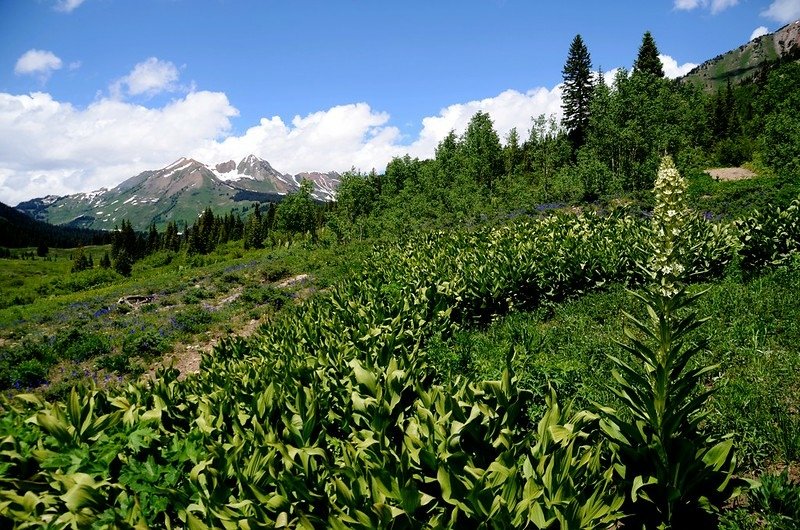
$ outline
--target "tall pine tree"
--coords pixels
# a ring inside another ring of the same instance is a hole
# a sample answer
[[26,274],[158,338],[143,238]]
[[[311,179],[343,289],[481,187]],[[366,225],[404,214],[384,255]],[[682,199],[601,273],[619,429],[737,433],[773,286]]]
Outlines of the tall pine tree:
[[633,69],[633,73],[643,73],[652,75],[663,79],[664,75],[662,64],[659,58],[659,53],[656,44],[651,34],[648,30],[643,36],[642,43],[639,49],[636,61],[634,62]]
[[576,150],[584,144],[590,116],[590,105],[593,89],[590,54],[579,33],[571,43],[566,63],[562,72],[564,81],[562,105],[564,113],[564,124],[574,149]]

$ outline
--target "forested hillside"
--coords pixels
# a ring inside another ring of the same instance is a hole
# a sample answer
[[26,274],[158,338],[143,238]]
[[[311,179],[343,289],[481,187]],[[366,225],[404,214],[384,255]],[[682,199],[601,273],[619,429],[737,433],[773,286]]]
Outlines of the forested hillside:
[[111,238],[110,233],[97,230],[90,230],[66,226],[57,226],[35,220],[13,208],[0,203],[0,247],[16,248],[23,247],[38,246],[62,248],[72,248],[80,245],[101,244],[108,243]]

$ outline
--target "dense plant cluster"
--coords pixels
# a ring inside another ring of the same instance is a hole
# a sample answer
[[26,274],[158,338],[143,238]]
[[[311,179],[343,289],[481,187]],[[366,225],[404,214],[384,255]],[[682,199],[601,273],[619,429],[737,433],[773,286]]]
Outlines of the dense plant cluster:
[[[518,385],[510,353],[499,381],[441,381],[425,353],[430,340],[507,311],[591,290],[613,281],[645,282],[649,247],[658,226],[630,214],[558,214],[459,234],[430,234],[376,249],[365,272],[286,313],[254,340],[226,339],[203,363],[203,371],[180,382],[175,370],[163,370],[156,379],[116,389],[73,391],[65,402],[48,403],[27,394],[6,402],[0,422],[0,513],[21,527],[152,526],[203,528],[332,527],[336,528],[415,527],[538,527],[603,528],[621,518],[643,513],[662,523],[701,506],[712,507],[729,495],[730,442],[708,440],[697,432],[702,394],[694,394],[707,369],[684,371],[694,349],[683,350],[680,338],[697,323],[680,311],[682,291],[656,294],[669,308],[651,300],[658,330],[671,329],[666,349],[674,358],[655,357],[644,377],[660,377],[664,368],[675,376],[673,419],[659,418],[654,427],[624,427],[627,416],[615,416],[610,410],[574,411],[548,392],[542,418],[531,418],[534,394]],[[690,240],[693,252],[681,254],[686,277],[719,272],[735,257],[729,233],[698,217],[686,216],[679,227],[680,240]],[[620,396],[641,387],[634,364],[630,366]],[[624,449],[635,431],[650,437],[633,452]],[[669,464],[692,476],[692,484],[674,483]],[[667,468],[651,467],[665,452],[684,455],[683,463],[668,458]],[[632,408],[634,417],[648,423],[647,411]]]

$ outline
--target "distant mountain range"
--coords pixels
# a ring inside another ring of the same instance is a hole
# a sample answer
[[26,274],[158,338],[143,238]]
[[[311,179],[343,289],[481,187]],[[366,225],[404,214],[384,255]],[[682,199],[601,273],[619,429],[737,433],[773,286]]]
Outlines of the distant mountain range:
[[15,207],[35,219],[53,224],[96,229],[112,229],[124,219],[128,219],[136,230],[145,230],[152,222],[161,228],[171,221],[192,223],[203,209],[210,207],[219,215],[255,202],[279,202],[286,194],[297,190],[304,178],[314,183],[313,196],[320,201],[329,201],[334,198],[340,175],[334,172],[324,173],[313,172],[294,175],[279,173],[267,161],[250,154],[238,163],[232,160],[211,166],[184,157],[161,169],[146,171],[126,180],[114,188],[63,196],[48,196],[22,202]]
[[729,79],[734,84],[740,82],[759,73],[765,66],[780,60],[795,60],[800,59],[800,19],[784,26],[773,33],[760,36],[737,48],[706,61],[689,72],[682,79],[687,82],[697,84],[708,90],[713,90],[726,84]]

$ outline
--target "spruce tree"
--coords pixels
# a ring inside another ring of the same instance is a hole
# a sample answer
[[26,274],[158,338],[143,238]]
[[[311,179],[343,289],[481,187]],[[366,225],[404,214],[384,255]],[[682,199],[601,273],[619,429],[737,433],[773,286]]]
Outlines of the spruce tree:
[[653,75],[653,76],[663,78],[664,74],[662,64],[659,58],[659,53],[656,44],[651,34],[648,30],[643,36],[642,43],[639,49],[636,61],[634,63],[633,69],[634,73],[641,73]]
[[585,141],[586,133],[589,121],[591,96],[593,91],[591,71],[591,61],[589,52],[579,33],[574,38],[570,46],[566,63],[562,71],[564,82],[562,105],[564,116],[563,122],[575,150],[581,147]]

